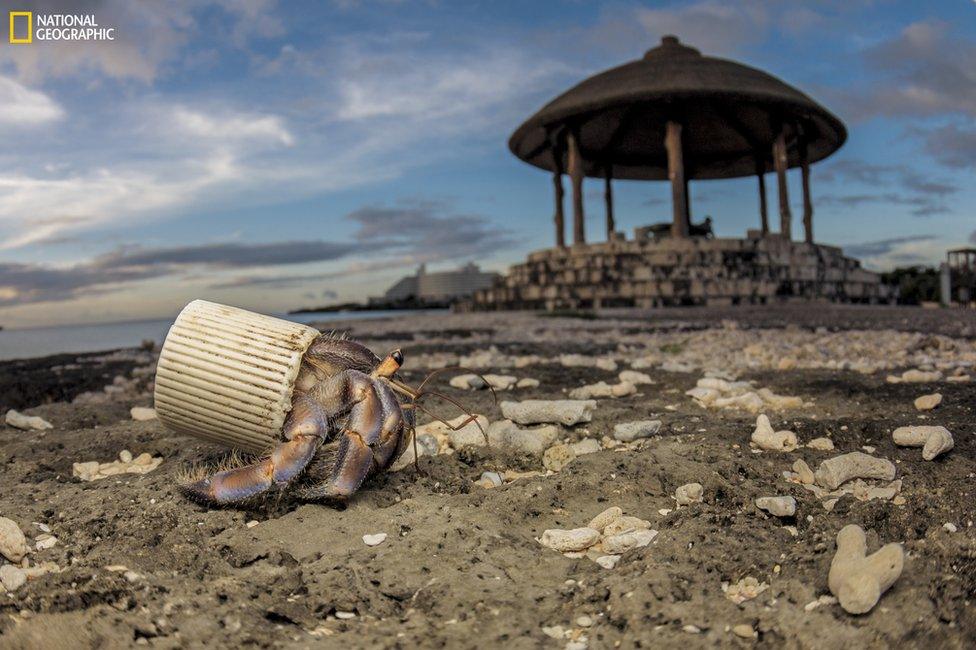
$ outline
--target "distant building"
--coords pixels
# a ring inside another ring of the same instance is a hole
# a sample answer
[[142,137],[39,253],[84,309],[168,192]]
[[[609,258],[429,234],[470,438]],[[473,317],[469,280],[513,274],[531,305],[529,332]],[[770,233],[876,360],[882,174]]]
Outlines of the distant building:
[[390,302],[397,302],[415,300],[420,302],[439,303],[449,302],[457,298],[468,297],[478,290],[490,287],[499,274],[491,272],[482,272],[476,264],[470,263],[454,271],[427,272],[425,263],[420,266],[415,275],[402,278],[389,288],[385,293],[383,299]]

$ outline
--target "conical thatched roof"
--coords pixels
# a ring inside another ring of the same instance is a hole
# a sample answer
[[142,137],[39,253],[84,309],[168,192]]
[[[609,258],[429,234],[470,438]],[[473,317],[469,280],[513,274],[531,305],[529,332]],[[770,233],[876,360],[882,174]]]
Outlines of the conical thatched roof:
[[550,102],[516,130],[508,145],[516,156],[537,167],[553,171],[552,134],[565,127],[577,128],[585,173],[589,176],[603,176],[607,165],[611,165],[614,178],[654,180],[667,179],[667,157],[664,145],[666,121],[675,120],[683,124],[682,136],[687,179],[731,178],[756,174],[757,155],[765,171],[772,171],[771,147],[780,125],[787,124],[789,167],[801,164],[795,138],[799,127],[803,130],[811,164],[836,151],[846,139],[846,129],[839,119],[799,90],[760,70],[728,60],[701,55],[698,50],[683,45],[674,36],[666,36],[659,46],[648,51],[644,57],[588,78]]

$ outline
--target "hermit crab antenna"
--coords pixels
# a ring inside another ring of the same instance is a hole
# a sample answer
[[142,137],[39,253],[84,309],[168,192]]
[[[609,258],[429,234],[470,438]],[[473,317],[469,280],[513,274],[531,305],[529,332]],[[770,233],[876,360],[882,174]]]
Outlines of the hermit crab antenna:
[[[475,423],[485,440],[486,444],[490,445],[490,440],[485,430],[474,414],[457,400],[437,391],[424,390],[429,381],[436,376],[445,372],[459,370],[469,372],[480,378],[489,389],[496,407],[498,403],[497,394],[489,382],[480,374],[474,373],[471,369],[459,366],[453,366],[435,370],[429,373],[422,381],[418,388],[414,389],[406,384],[389,376],[380,375],[392,389],[404,395],[410,399],[410,403],[407,408],[422,412],[451,429],[456,431],[473,422]],[[440,398],[455,406],[469,417],[457,425],[452,425],[422,406],[420,400],[429,395]],[[411,427],[412,444],[415,456],[415,465],[419,472],[419,459],[417,452],[416,430],[415,425]],[[388,359],[394,356],[399,351],[395,351]]]
[[[428,395],[440,398],[452,404],[468,416],[464,421],[456,425],[445,423],[450,428],[455,431],[459,430],[468,424],[474,422],[481,432],[487,444],[490,444],[488,436],[484,429],[478,420],[476,415],[472,414],[468,409],[455,399],[441,393],[434,391],[426,391],[417,398],[419,399]],[[430,413],[414,400],[417,408],[428,414]],[[442,422],[439,418],[435,418]]]
[[442,373],[450,371],[462,371],[470,373],[481,379],[491,392],[495,407],[498,402],[496,392],[489,382],[480,374],[469,368],[460,366],[451,366],[432,371],[426,376],[417,389],[419,396],[424,394],[424,388],[431,379]]

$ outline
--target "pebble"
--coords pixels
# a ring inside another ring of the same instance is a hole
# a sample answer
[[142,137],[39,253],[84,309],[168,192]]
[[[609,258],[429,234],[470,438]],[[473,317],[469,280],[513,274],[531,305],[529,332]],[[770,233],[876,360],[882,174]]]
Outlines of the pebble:
[[621,508],[616,506],[613,506],[606,509],[594,517],[587,526],[588,527],[602,532],[604,528],[617,519],[623,516],[623,512]]
[[954,533],[958,531],[956,525],[950,522],[947,522],[943,524],[942,528],[946,531],[950,533]]
[[131,463],[133,460],[133,456],[131,452],[127,450],[122,450],[119,454],[119,460],[123,463]]
[[598,358],[595,363],[595,366],[600,369],[612,372],[617,370],[618,366],[616,362],[612,359],[608,358]]
[[409,441],[403,452],[400,456],[390,467],[390,471],[400,471],[408,467],[413,466],[417,457],[433,456],[438,454],[440,446],[437,437],[429,433],[416,433],[416,453],[414,449],[413,441]]
[[830,438],[820,437],[810,440],[806,445],[806,447],[820,451],[832,451],[834,448],[834,444]]
[[53,429],[53,425],[42,418],[38,416],[28,416],[11,409],[6,412],[5,421],[7,425],[23,430],[44,430]]
[[470,374],[462,374],[451,377],[448,384],[452,387],[464,390],[475,388],[474,382],[483,383],[477,375],[468,373]]
[[245,524],[246,528],[250,529],[255,527],[259,525],[259,521],[255,520],[250,520]]
[[52,548],[58,543],[58,538],[53,535],[45,533],[38,536],[35,540],[35,549],[39,551]]
[[804,484],[813,484],[815,479],[814,472],[803,459],[797,459],[792,466],[793,471],[796,472],[799,481]]
[[649,521],[641,519],[636,517],[621,515],[600,529],[605,536],[610,536],[640,530],[645,530],[650,529],[651,525]]
[[680,506],[703,502],[703,486],[698,483],[688,483],[677,488],[674,495],[677,503]]
[[520,378],[516,384],[516,388],[535,388],[540,386],[540,381],[536,379],[532,378]]
[[896,472],[895,465],[886,459],[874,457],[860,452],[852,452],[824,460],[820,465],[815,473],[815,479],[817,484],[828,489],[833,490],[849,480],[857,478],[885,480],[890,481],[894,479]]
[[634,385],[650,385],[655,384],[655,381],[647,374],[632,370],[624,370],[619,373],[618,378],[620,382],[633,384]]
[[925,371],[917,369],[912,369],[904,372],[899,376],[893,375],[887,376],[886,381],[889,383],[928,383],[940,381],[943,376],[941,372],[937,371]]
[[620,555],[604,555],[596,558],[595,561],[598,565],[605,569],[613,569],[618,563],[621,557]]
[[917,410],[922,411],[932,410],[941,404],[943,398],[940,393],[934,393],[920,396],[914,400],[914,405]]
[[754,390],[750,382],[744,381],[730,381],[723,378],[707,376],[697,381],[696,387],[684,393],[690,396],[702,407],[731,408],[742,409],[757,413],[764,408],[770,408],[775,410],[794,409],[804,406],[803,401],[800,397],[777,395],[767,388]]
[[723,588],[726,598],[737,604],[754,599],[769,588],[769,584],[762,582],[753,577],[747,576],[730,585],[723,584]]
[[631,442],[640,439],[648,438],[658,433],[662,426],[662,420],[642,420],[615,424],[613,434],[614,439],[624,442]]
[[[156,469],[163,461],[162,457],[152,457],[148,452],[131,459],[131,453],[124,450],[120,454],[120,460],[101,464],[97,461],[92,461],[73,464],[73,476],[84,481],[92,481],[126,473],[145,474]],[[129,462],[122,460],[122,458],[130,458]]]
[[569,530],[557,529],[548,529],[544,531],[542,537],[537,541],[544,546],[560,552],[583,551],[596,544],[600,539],[601,533],[593,528],[578,528]]
[[487,484],[493,487],[500,487],[503,485],[503,481],[502,477],[499,473],[487,471],[482,473],[479,483]]
[[882,595],[901,575],[904,564],[904,550],[899,543],[891,543],[883,547],[871,555],[867,555],[866,537],[862,528],[850,523],[837,534],[837,550],[831,562],[828,577],[828,585],[830,590],[838,599],[843,609],[851,614],[865,614],[875,606]]
[[612,555],[618,555],[630,550],[643,547],[649,545],[658,534],[657,530],[637,530],[603,537],[602,542],[603,551]]
[[554,639],[563,639],[565,636],[565,629],[559,625],[553,626],[542,626],[542,632],[547,636]]
[[547,449],[543,455],[543,466],[548,470],[554,472],[558,472],[571,463],[576,458],[576,454],[574,450],[571,446],[564,444],[558,444]]
[[576,618],[576,624],[581,627],[589,627],[593,625],[593,621],[591,617],[586,615],[583,615]]
[[139,406],[130,408],[130,417],[136,421],[148,421],[157,419],[157,415],[154,408],[144,407],[137,407]]
[[5,517],[0,517],[0,554],[7,558],[11,562],[17,563],[21,561],[28,551],[25,535],[16,523],[10,519]]
[[922,456],[924,460],[930,461],[952,449],[954,445],[953,435],[944,426],[907,426],[896,428],[892,434],[893,441],[899,446],[922,447]]
[[356,613],[354,612],[341,611],[337,610],[335,613],[335,617],[340,620],[348,620],[356,618]]
[[637,390],[634,384],[627,382],[611,385],[603,381],[594,384],[588,385],[573,389],[569,393],[569,397],[575,400],[585,400],[597,398],[617,398],[635,394]]
[[580,456],[598,452],[602,450],[600,442],[592,438],[586,438],[570,445],[575,455]]
[[27,580],[27,575],[21,568],[8,564],[0,566],[0,582],[7,591],[11,592],[15,591],[25,584]]
[[598,404],[593,400],[527,400],[519,402],[504,401],[499,405],[504,417],[520,424],[534,424],[549,423],[570,426],[592,420],[592,413]]
[[[476,415],[476,421],[472,421],[457,430],[449,430],[448,435],[452,446],[457,449],[467,446],[485,446],[486,442],[485,436],[489,425],[488,419],[482,415]],[[469,418],[466,414],[448,422],[451,426],[457,426]]]
[[488,436],[491,444],[510,449],[526,455],[539,456],[559,438],[561,433],[560,427],[556,425],[548,425],[527,429],[521,429],[513,422],[509,420],[501,420],[491,424],[488,429]]
[[790,496],[777,496],[775,497],[760,497],[755,500],[755,504],[758,508],[778,517],[789,517],[795,515],[797,503],[794,497]]
[[748,624],[739,624],[732,627],[732,632],[737,636],[741,638],[754,638],[756,634],[752,626]]
[[383,543],[387,538],[388,535],[385,533],[379,533],[375,534],[367,534],[362,536],[363,542],[368,546],[376,546]]
[[760,414],[757,418],[755,429],[751,436],[751,442],[760,449],[787,452],[795,450],[797,446],[797,437],[793,432],[785,430],[781,431],[774,431],[768,417],[764,414]]
[[515,387],[518,381],[518,377],[506,375],[487,374],[483,376],[484,381],[493,389],[497,391],[503,391],[510,390]]

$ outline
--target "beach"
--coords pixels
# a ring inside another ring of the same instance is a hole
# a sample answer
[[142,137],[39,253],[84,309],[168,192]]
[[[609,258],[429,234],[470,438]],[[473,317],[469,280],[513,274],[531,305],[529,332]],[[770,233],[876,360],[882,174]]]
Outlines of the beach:
[[[401,347],[405,360],[399,377],[414,387],[438,367],[464,366],[498,383],[497,399],[445,374],[433,380],[438,389],[494,424],[528,400],[593,400],[578,423],[553,425],[542,448],[515,442],[515,430],[540,433],[535,425],[514,422],[488,447],[474,432],[422,427],[429,449],[419,460],[367,480],[345,509],[299,501],[286,492],[247,506],[208,508],[186,500],[176,486],[186,468],[227,458],[228,450],[166,431],[158,420],[133,420],[133,407],[151,407],[153,374],[159,345],[0,362],[1,405],[50,422],[51,429],[25,430],[0,425],[0,513],[24,531],[30,551],[18,566],[35,570],[24,585],[0,595],[0,645],[11,648],[252,646],[282,648],[328,647],[593,648],[669,646],[816,647],[966,646],[976,633],[976,535],[972,526],[972,478],[976,473],[976,311],[806,304],[740,308],[695,308],[567,313],[397,314],[316,325],[343,332],[382,355]],[[838,532],[849,523],[864,528],[869,553],[895,541],[905,550],[904,569],[867,614],[847,612],[828,588],[828,573]],[[548,531],[587,528],[595,516],[618,506],[648,543],[611,553],[608,532],[585,549],[563,553],[544,544]],[[815,471],[835,456],[857,452],[891,463],[893,477],[863,476],[838,488],[804,480],[801,464]],[[955,444],[929,461],[920,448],[894,444],[893,429],[924,424],[947,428]],[[74,464],[117,461],[121,454],[161,460],[153,470],[83,481]],[[764,414],[777,432],[789,430],[796,439],[778,450],[762,446],[754,434]],[[761,497],[793,497],[796,512],[778,515],[756,505]],[[430,397],[426,407],[446,420],[461,414],[455,407]],[[940,401],[934,409],[918,409],[915,399],[938,393]]]

